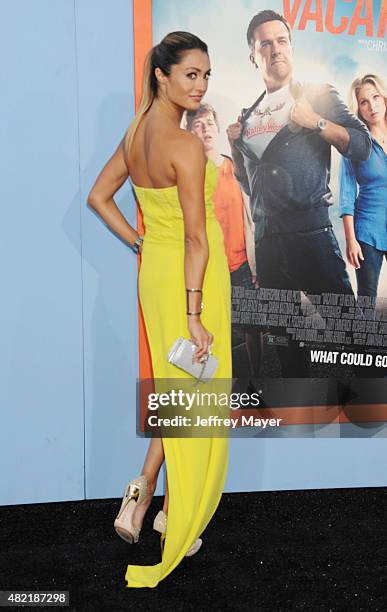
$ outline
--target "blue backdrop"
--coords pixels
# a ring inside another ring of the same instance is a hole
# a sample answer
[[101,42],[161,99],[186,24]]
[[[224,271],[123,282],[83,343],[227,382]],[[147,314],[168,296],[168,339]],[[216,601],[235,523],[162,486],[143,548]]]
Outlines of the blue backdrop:
[[[1,504],[12,504],[120,496],[127,480],[139,474],[148,442],[135,437],[135,384],[138,371],[136,260],[130,249],[114,236],[86,205],[86,197],[100,169],[113,152],[133,115],[133,61],[132,12],[130,0],[73,1],[69,0],[15,0],[2,5],[0,48],[4,60],[1,75],[1,167],[2,237],[0,242],[2,269],[0,392],[2,421],[0,433]],[[375,486],[386,485],[387,459],[385,439],[369,439],[332,438],[308,439],[231,439],[227,491],[243,491],[336,487]],[[135,206],[129,186],[125,185],[115,199],[130,223],[136,224]]]

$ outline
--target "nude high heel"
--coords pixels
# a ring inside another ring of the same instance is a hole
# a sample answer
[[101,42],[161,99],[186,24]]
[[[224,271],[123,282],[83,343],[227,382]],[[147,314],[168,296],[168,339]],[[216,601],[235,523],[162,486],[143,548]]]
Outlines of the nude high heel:
[[132,544],[138,542],[141,529],[133,526],[132,522],[133,514],[137,504],[141,504],[148,499],[147,489],[148,485],[146,477],[142,475],[141,476],[129,482],[125,489],[123,498],[119,512],[114,522],[114,527],[118,535],[127,542]]
[[[167,521],[167,515],[162,510],[159,511],[154,520],[153,526],[154,530],[155,530],[164,535],[166,531]],[[185,556],[190,557],[197,553],[202,545],[202,539],[198,538],[194,544],[190,547]]]

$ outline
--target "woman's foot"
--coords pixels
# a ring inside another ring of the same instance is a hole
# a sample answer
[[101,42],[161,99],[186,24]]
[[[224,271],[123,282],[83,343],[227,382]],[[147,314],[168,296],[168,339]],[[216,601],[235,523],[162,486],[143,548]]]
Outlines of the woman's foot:
[[[159,511],[154,520],[153,527],[154,529],[163,535],[165,534],[167,525],[167,514],[163,510]],[[198,552],[202,545],[202,538],[197,538],[193,545],[189,548],[185,556],[188,557],[192,556]]]
[[151,501],[155,487],[155,483],[151,480],[150,484],[145,476],[143,475],[129,482],[125,490],[120,510],[114,522],[114,527],[118,535],[124,539],[127,543],[134,543],[138,542],[144,515]]
[[147,511],[152,500],[156,486],[156,482],[152,480],[147,480],[147,494],[141,504],[137,504],[133,514],[132,521],[133,526],[137,529],[141,529],[146,511]]

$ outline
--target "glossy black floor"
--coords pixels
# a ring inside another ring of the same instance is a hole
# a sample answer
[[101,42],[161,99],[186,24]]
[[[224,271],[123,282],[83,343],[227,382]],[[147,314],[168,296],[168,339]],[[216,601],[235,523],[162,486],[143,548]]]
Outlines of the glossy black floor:
[[70,610],[120,610],[162,610],[166,612],[183,610],[332,611],[387,611],[387,488],[377,488],[225,494],[214,519],[204,534],[202,550],[193,558],[187,559],[155,589],[128,589],[123,581],[127,563],[152,564],[159,561],[159,539],[150,524],[161,503],[160,498],[155,498],[146,519],[139,544],[131,546],[121,540],[111,528],[121,500],[103,500],[0,507],[1,560],[0,565],[0,590],[70,590]]

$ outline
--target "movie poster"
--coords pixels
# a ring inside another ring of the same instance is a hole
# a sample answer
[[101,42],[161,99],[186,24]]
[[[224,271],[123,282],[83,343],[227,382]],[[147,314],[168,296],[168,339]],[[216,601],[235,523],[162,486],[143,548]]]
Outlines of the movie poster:
[[[182,126],[200,136],[207,155],[217,164],[220,176],[213,202],[224,234],[232,287],[232,339],[233,377],[247,381],[280,379],[314,380],[318,378],[345,380],[386,378],[387,365],[387,144],[377,135],[371,138],[370,129],[386,104],[387,0],[239,0],[152,0],[152,45],[160,41],[169,31],[182,30],[193,32],[208,44],[211,63],[209,87],[196,116],[185,116]],[[290,28],[276,21],[282,28],[273,42],[270,31],[266,40],[248,28],[254,16],[268,9],[284,16]],[[281,62],[291,64],[292,77],[286,88],[271,88],[271,76],[282,69]],[[384,385],[379,379],[376,403],[383,404]],[[307,405],[311,392],[303,390],[304,399],[297,399],[298,405]],[[289,402],[289,387],[282,402]],[[361,85],[350,88],[356,78]],[[369,82],[360,80],[371,74]]]

